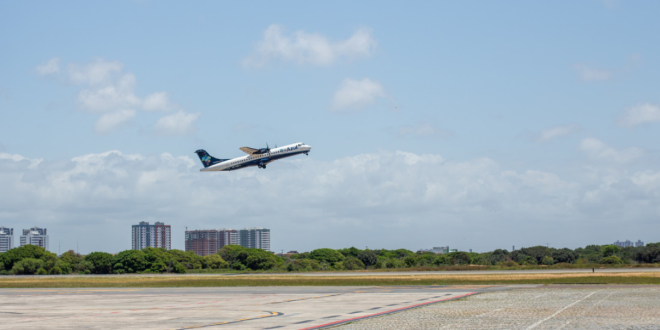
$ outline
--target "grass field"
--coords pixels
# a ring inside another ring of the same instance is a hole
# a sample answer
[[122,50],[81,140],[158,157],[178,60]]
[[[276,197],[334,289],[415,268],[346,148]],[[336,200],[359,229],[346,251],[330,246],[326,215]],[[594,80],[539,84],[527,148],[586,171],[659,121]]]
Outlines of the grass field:
[[477,285],[500,284],[651,284],[660,285],[660,272],[646,272],[642,273],[550,274],[495,274],[473,275],[413,275],[391,276],[335,276],[307,277],[280,275],[266,276],[203,276],[198,277],[190,276],[153,276],[85,277],[6,277],[0,278],[0,288],[81,288],[104,287],[235,287],[258,286],[385,286],[408,285]]

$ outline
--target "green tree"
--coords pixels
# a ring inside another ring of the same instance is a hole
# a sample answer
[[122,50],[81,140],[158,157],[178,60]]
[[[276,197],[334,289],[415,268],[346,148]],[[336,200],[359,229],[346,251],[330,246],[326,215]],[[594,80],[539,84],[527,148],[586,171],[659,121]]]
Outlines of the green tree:
[[27,258],[31,259],[50,260],[57,260],[57,256],[41,247],[33,245],[24,245],[24,246],[11,249],[8,251],[0,254],[0,262],[4,264],[4,268],[7,270],[13,269],[15,263]]
[[554,264],[554,260],[553,258],[549,256],[545,256],[542,261],[543,264],[549,266]]
[[364,269],[365,267],[364,263],[357,258],[352,256],[348,256],[342,263],[344,269],[349,270],[357,270]]
[[206,268],[213,269],[219,269],[228,268],[229,264],[218,255],[214,254],[215,255],[210,255],[204,256],[204,257]]
[[496,249],[491,253],[489,254],[488,259],[492,265],[493,265],[506,261],[510,259],[508,250],[502,249]]
[[453,264],[464,265],[470,264],[471,263],[471,259],[468,253],[466,252],[452,252],[445,255],[451,259]]
[[604,258],[612,256],[620,252],[621,250],[618,246],[614,245],[606,245],[602,250],[602,255]]
[[149,268],[149,263],[147,262],[146,255],[143,251],[137,250],[127,250],[121,252],[114,256],[113,261],[113,272],[121,274],[122,273],[139,273],[143,272]]
[[357,257],[365,266],[365,268],[368,267],[373,266],[376,264],[378,255],[377,257],[377,253],[371,250],[365,250],[361,252],[360,252]]
[[94,274],[112,274],[113,257],[111,254],[104,252],[92,252],[84,257],[84,260],[91,263],[91,267],[90,271]]
[[38,275],[46,275],[49,273],[43,268],[39,268],[35,274]]
[[605,257],[601,259],[599,263],[602,264],[621,264],[622,262],[622,261],[619,257],[612,255],[611,256]]
[[552,251],[552,255],[551,256],[556,263],[575,263],[579,257],[578,253],[567,248],[564,248],[560,249],[556,249]]
[[310,252],[309,257],[311,259],[316,260],[320,262],[326,262],[331,265],[337,262],[343,261],[346,258],[342,254],[332,249],[326,248],[320,248],[322,249],[317,249]]
[[42,268],[43,262],[42,260],[33,258],[24,258],[19,261],[14,263],[12,269],[12,273],[18,275],[34,275],[38,270]]
[[351,246],[350,248],[347,248],[336,250],[340,253],[346,257],[356,257],[363,251]]

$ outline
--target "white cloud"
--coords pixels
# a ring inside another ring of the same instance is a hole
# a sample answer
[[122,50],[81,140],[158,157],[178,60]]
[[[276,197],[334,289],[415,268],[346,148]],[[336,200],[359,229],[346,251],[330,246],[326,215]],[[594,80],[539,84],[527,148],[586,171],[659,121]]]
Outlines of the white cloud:
[[154,133],[158,135],[167,136],[177,136],[191,134],[196,130],[194,123],[201,115],[198,113],[189,113],[182,111],[177,112],[160,118],[155,124]]
[[575,65],[574,69],[578,74],[579,78],[584,81],[604,81],[610,79],[614,73],[611,71],[591,67],[585,64],[580,63]]
[[341,58],[351,59],[371,56],[377,45],[376,41],[372,36],[370,30],[364,28],[356,30],[348,39],[334,42],[329,40],[324,36],[316,33],[309,33],[302,31],[297,31],[290,35],[285,35],[283,27],[274,24],[265,29],[263,39],[257,43],[256,47],[252,54],[243,60],[244,65],[250,67],[259,67],[263,66],[272,59],[277,59],[295,62],[300,64],[329,65]]
[[47,75],[57,73],[60,71],[59,63],[60,59],[55,57],[47,61],[44,65],[38,66],[35,69],[38,74],[43,75]]
[[104,135],[110,133],[119,127],[120,127],[127,123],[131,120],[136,116],[136,110],[125,109],[123,110],[117,110],[110,112],[105,113],[99,117],[95,124],[94,128],[96,133]]
[[[584,245],[609,240],[622,222],[643,234],[648,219],[655,219],[660,212],[656,203],[660,195],[660,172],[655,169],[633,172],[606,167],[582,169],[568,179],[557,173],[532,169],[515,171],[487,157],[464,161],[448,160],[437,154],[383,151],[327,160],[317,160],[313,156],[293,158],[272,163],[266,171],[253,168],[233,172],[199,173],[201,163],[192,156],[152,155],[129,155],[116,151],[85,155],[66,161],[42,161],[30,168],[32,160],[20,155],[0,155],[0,222],[15,227],[27,223],[48,227],[53,242],[61,241],[63,250],[78,238],[85,253],[97,250],[115,252],[130,248],[129,226],[142,221],[163,221],[172,226],[174,248],[183,249],[184,225],[192,229],[209,228],[238,228],[261,226],[272,229],[273,250],[288,249],[306,250],[322,247],[340,248],[358,244],[376,248],[419,248],[441,243],[468,249],[464,237],[473,242],[473,248],[486,248],[514,244],[532,244],[561,236],[563,241],[553,244]],[[565,232],[568,223],[576,230]],[[230,157],[207,150],[217,157]],[[90,235],[94,232],[104,232],[101,236]]]
[[616,162],[617,163],[628,163],[645,155],[642,149],[634,147],[618,150],[611,147],[599,140],[594,138],[586,138],[581,141],[579,148],[584,152],[588,154],[591,158],[596,159]]
[[145,98],[143,104],[143,108],[148,111],[162,110],[166,110],[170,108],[169,99],[167,93],[163,92],[157,92],[149,95]]
[[632,128],[639,125],[643,124],[656,122],[660,122],[660,106],[647,103],[639,105],[630,107],[625,110],[623,114],[618,121],[620,125],[628,128]]
[[[157,92],[149,94],[143,99],[135,94],[137,83],[135,75],[130,72],[123,72],[123,63],[116,61],[109,61],[99,58],[85,64],[73,63],[68,64],[66,71],[62,73],[69,82],[84,86],[78,93],[77,102],[80,109],[84,111],[95,113],[100,115],[94,127],[95,131],[100,134],[107,134],[133,119],[137,114],[137,110],[154,111],[161,110],[165,111],[177,108],[169,101],[169,95],[165,92]],[[55,58],[50,60],[43,66],[37,67],[36,70],[41,73],[59,73],[59,59]],[[167,125],[159,121],[160,125],[158,131],[171,132],[173,125]],[[184,128],[187,124],[189,132],[192,128],[189,123],[185,122],[178,125]],[[164,125],[171,129],[163,129]],[[186,117],[182,119],[188,120],[190,118]]]
[[382,86],[378,82],[365,78],[361,80],[355,80],[348,78],[342,81],[338,89],[335,93],[332,102],[331,111],[338,112],[357,110],[372,105],[376,102],[376,98],[381,98],[387,96]]
[[425,122],[422,122],[411,125],[402,125],[395,128],[394,132],[398,137],[403,138],[407,137],[428,138],[447,138],[452,136],[452,133],[437,127],[429,123]]
[[93,85],[106,83],[116,75],[120,74],[123,68],[123,63],[116,61],[107,61],[101,58],[98,58],[91,62],[83,65],[76,63],[72,63],[67,66],[67,74],[70,81],[77,84],[88,84]]
[[545,142],[550,141],[550,140],[564,136],[574,132],[580,129],[579,125],[574,124],[572,125],[566,125],[553,127],[542,130],[538,136],[538,140]]
[[122,76],[111,84],[100,86],[96,86],[86,89],[81,90],[77,99],[81,109],[94,112],[98,112],[115,111],[120,109],[141,107],[142,101],[134,93],[136,83],[136,79],[134,75],[129,73]]

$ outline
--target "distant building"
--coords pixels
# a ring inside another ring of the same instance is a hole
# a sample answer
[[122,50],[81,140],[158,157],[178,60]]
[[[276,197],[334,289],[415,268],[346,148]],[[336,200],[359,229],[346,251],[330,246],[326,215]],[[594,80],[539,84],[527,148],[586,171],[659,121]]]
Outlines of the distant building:
[[445,247],[434,247],[431,249],[421,249],[416,252],[432,252],[438,254],[445,254],[449,252],[449,247],[447,246]]
[[239,230],[240,240],[240,245],[244,247],[262,249],[270,252],[270,229],[262,228],[248,228]]
[[20,238],[20,246],[31,245],[39,246],[44,248],[44,249],[48,250],[48,243],[49,241],[46,228],[33,227],[29,229],[23,229],[23,234]]
[[635,243],[635,247],[641,247],[645,246],[644,242],[640,240],[639,240]]
[[171,247],[171,226],[157,221],[154,225],[150,225],[149,222],[142,221],[137,225],[132,225],[132,249],[137,250],[141,250],[147,247],[164,248],[170,251]]
[[13,228],[1,227],[0,228],[0,253],[6,252],[14,247],[13,238]]
[[248,228],[240,230],[228,229],[189,230],[185,232],[185,251],[192,251],[201,256],[214,254],[223,247],[227,245],[240,245],[244,247],[263,249],[270,252],[270,229],[260,228]]
[[238,237],[239,235],[237,230],[231,229],[212,229],[208,230],[193,230],[185,232],[185,251],[192,251],[201,256],[211,255],[216,253],[220,249],[226,245],[238,245],[239,241]]
[[629,247],[633,247],[635,245],[629,240],[628,240],[621,242],[617,240],[613,245],[616,245],[620,247],[621,248]]

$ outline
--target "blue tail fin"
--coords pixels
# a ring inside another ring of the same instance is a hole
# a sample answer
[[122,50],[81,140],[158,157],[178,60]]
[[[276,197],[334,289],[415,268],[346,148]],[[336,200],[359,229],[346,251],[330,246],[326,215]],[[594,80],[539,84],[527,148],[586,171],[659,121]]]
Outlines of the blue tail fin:
[[224,161],[227,159],[218,159],[211,156],[205,151],[205,150],[201,149],[194,152],[199,156],[199,157],[201,161],[205,168]]

